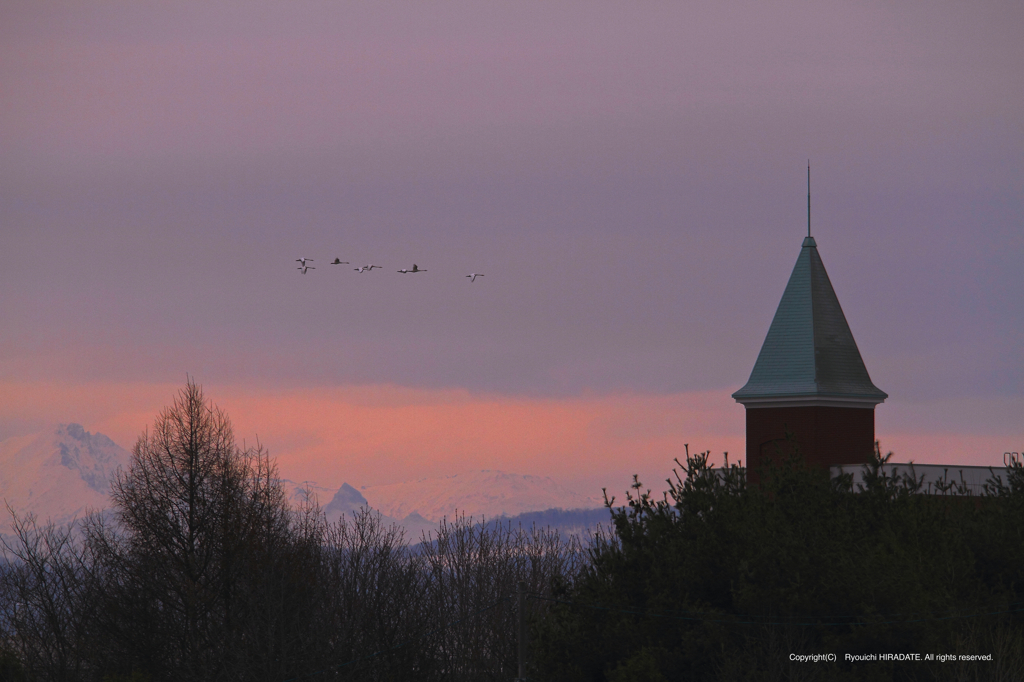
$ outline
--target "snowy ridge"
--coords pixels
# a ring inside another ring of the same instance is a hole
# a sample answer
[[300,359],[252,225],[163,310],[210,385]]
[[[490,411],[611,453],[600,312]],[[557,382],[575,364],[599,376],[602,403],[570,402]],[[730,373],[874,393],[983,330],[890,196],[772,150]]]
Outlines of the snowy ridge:
[[439,478],[428,478],[393,484],[361,487],[360,491],[372,507],[389,516],[401,518],[415,512],[425,518],[436,522],[444,518],[452,519],[456,513],[477,518],[511,517],[528,512],[551,509],[583,509],[603,507],[603,501],[595,497],[586,497],[569,490],[546,477],[510,473],[494,470],[480,470]]
[[[119,466],[127,466],[131,454],[102,434],[88,432],[80,424],[60,424],[34,435],[7,439],[0,443],[0,497],[20,516],[33,513],[41,523],[50,520],[57,524],[63,524],[82,517],[90,510],[101,510],[109,507],[109,481]],[[12,519],[4,508],[0,524],[0,533],[9,533]]]
[[[381,514],[383,523],[399,525],[405,529],[407,541],[418,542],[424,532],[435,532],[441,519],[453,520],[457,513],[478,521],[515,519],[528,525],[535,522],[542,526],[554,520],[550,516],[563,510],[596,511],[598,515],[585,514],[555,521],[566,532],[587,534],[596,525],[592,518],[604,518],[603,500],[579,495],[561,486],[549,478],[482,469],[446,477],[428,478],[392,484],[355,488],[345,482],[339,489],[325,488],[308,481],[298,483],[287,480],[283,481],[292,505],[303,502],[308,492],[315,497],[329,521],[335,522],[344,514],[349,518],[365,506]],[[536,516],[520,517],[532,513]]]

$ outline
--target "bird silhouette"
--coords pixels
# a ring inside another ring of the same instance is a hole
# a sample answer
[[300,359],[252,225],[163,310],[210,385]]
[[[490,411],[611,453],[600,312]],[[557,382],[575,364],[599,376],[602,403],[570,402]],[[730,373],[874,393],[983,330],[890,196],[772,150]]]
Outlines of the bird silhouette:
[[301,267],[305,267],[306,265],[307,260],[311,262],[315,259],[309,258],[300,258],[295,260],[301,264]]
[[419,269],[417,264],[414,263],[412,269],[408,272],[413,273],[425,272],[428,270],[423,269]]
[[349,264],[351,263],[347,262],[340,261],[340,259],[336,257],[334,261],[330,264]]
[[484,276],[484,274],[482,273],[471,273],[473,274],[466,275],[466,277],[471,278],[471,283],[474,282],[476,277],[480,276]]
[[[315,269],[315,267],[314,266],[310,266],[302,265],[296,269],[301,270],[303,275],[305,275],[306,274],[308,270]],[[309,259],[307,260],[311,260],[313,259]]]

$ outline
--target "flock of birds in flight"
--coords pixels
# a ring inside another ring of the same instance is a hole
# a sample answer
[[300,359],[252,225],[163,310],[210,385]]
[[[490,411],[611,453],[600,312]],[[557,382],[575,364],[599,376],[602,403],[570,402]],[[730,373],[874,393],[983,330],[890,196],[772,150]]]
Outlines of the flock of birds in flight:
[[[314,262],[313,258],[299,258],[295,260],[300,264],[297,269],[301,271],[304,276],[308,270],[316,269],[315,266],[307,265],[307,262]],[[428,271],[424,269],[420,269],[415,262],[410,269],[401,269],[396,272],[406,274],[416,274]],[[371,271],[375,268],[382,269],[382,266],[374,264],[368,264],[354,269],[356,272],[361,273]],[[471,279],[471,284],[478,277],[484,276],[484,273],[472,273],[465,276]],[[349,262],[341,261],[337,257],[329,264],[337,265],[352,264]]]

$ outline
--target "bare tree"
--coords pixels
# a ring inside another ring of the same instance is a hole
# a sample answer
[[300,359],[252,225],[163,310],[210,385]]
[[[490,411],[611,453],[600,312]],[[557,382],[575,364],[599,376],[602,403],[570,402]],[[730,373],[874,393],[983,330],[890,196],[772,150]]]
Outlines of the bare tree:
[[324,624],[331,636],[322,649],[331,652],[328,669],[343,679],[382,680],[433,679],[432,667],[433,659],[425,648],[425,634],[434,623],[424,595],[428,592],[422,558],[410,549],[400,527],[382,524],[379,513],[364,509],[349,517],[344,516],[328,528],[324,538],[324,560],[321,580],[325,619]]
[[442,522],[435,541],[422,544],[428,573],[429,608],[436,619],[436,628],[431,647],[446,680],[511,679],[517,674],[515,593],[519,582],[524,582],[532,598],[527,602],[531,618],[546,610],[548,603],[535,597],[549,595],[553,582],[573,575],[584,557],[577,538],[564,539],[555,531],[534,527],[527,529],[506,522],[474,523],[472,518],[457,516],[454,522]]
[[228,417],[205,398],[201,388],[190,380],[171,405],[160,413],[151,431],[144,433],[134,445],[130,467],[114,476],[111,496],[116,509],[116,524],[109,526],[94,518],[87,528],[90,544],[102,559],[113,602],[109,606],[111,633],[137,655],[133,663],[178,679],[234,679],[246,629],[251,625],[252,581],[268,568],[263,562],[289,543],[289,517],[285,498],[271,461],[261,447],[242,449],[236,445]]
[[15,652],[31,678],[51,680],[75,680],[82,672],[88,640],[88,624],[95,606],[86,576],[90,562],[85,549],[73,539],[74,526],[58,527],[50,523],[40,528],[32,516],[19,517],[8,507],[14,522],[15,542],[2,541],[4,565],[0,574],[0,623],[5,625],[7,646]]

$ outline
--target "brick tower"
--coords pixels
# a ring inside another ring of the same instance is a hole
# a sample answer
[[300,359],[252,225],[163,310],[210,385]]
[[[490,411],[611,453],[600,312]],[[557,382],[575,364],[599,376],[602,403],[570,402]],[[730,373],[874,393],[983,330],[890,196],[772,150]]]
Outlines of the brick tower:
[[874,407],[888,396],[872,383],[816,247],[815,240],[809,236],[804,239],[801,251],[748,381],[733,397],[746,408],[746,456],[748,469],[756,470],[765,458],[787,449],[787,432],[791,433],[806,461],[819,466],[866,463],[872,455],[874,442]]

